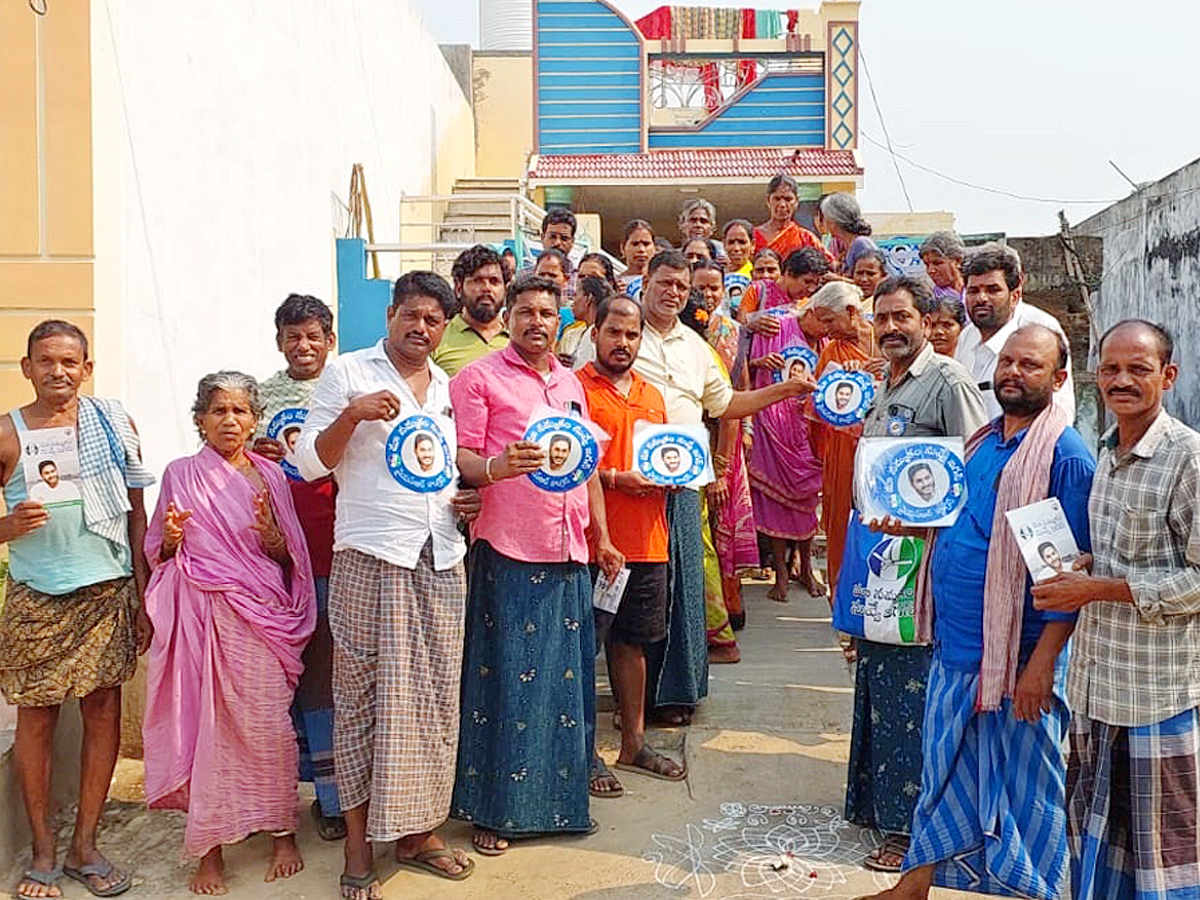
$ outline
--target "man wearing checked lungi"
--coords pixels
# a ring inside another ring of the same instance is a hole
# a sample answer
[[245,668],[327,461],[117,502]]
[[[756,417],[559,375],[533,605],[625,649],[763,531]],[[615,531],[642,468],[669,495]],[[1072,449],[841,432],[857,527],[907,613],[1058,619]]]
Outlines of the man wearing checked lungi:
[[1172,338],[1163,327],[1137,319],[1117,323],[1101,338],[1097,385],[1116,425],[1104,435],[1089,503],[1093,552],[1090,575],[1080,571],[1063,573],[1035,587],[1035,604],[1047,610],[1079,611],[1066,690],[1072,713],[1067,789],[1074,898],[1137,898],[1175,900],[1200,896],[1200,839],[1197,816],[1200,791],[1200,505],[1200,435],[1164,412],[1162,398],[1176,380]]
[[1066,380],[1067,342],[1043,325],[1027,325],[1015,331],[1000,349],[993,381],[1003,413],[967,439],[967,504],[955,523],[934,538],[929,576],[933,596],[935,641],[924,716],[921,787],[900,882],[879,898],[925,898],[932,884],[977,892],[1054,900],[1066,896],[1068,871],[1067,827],[1064,800],[1066,769],[1062,751],[1069,717],[1064,695],[1067,659],[1063,649],[1074,625],[1074,614],[1035,610],[1027,570],[1005,517],[1006,511],[1056,497],[1082,550],[1088,550],[1087,501],[1095,464],[1082,438],[1071,426],[1063,406],[1051,402]]
[[[342,355],[323,369],[295,452],[299,473],[309,481],[332,474],[338,486],[328,607],[333,653],[334,758],[338,791],[347,831],[340,895],[347,900],[380,900],[383,887],[375,872],[370,842],[395,842],[395,861],[401,866],[456,880],[468,877],[474,866],[462,849],[450,850],[434,831],[448,816],[455,769],[465,601],[464,544],[456,523],[478,512],[478,494],[459,490],[455,458],[456,438],[446,374],[429,360],[458,304],[447,282],[432,272],[413,271],[397,279],[387,314],[385,334],[374,346]],[[435,461],[430,467],[418,462],[416,444],[421,438],[433,440]]]

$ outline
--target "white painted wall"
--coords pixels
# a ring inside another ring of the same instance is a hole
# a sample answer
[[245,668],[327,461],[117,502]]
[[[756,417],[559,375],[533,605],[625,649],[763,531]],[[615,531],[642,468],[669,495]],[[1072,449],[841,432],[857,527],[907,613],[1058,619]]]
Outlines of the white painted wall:
[[315,294],[335,306],[334,232],[341,224],[333,197],[346,197],[352,163],[364,163],[378,241],[396,241],[400,195],[447,188],[454,177],[474,174],[470,107],[410,0],[209,0],[197,4],[150,0],[92,0],[97,262],[97,393],[122,396],[143,432],[146,457],[155,470],[197,446],[188,411],[199,376],[221,368],[237,368],[263,378],[281,367],[273,340],[272,311],[290,291]]

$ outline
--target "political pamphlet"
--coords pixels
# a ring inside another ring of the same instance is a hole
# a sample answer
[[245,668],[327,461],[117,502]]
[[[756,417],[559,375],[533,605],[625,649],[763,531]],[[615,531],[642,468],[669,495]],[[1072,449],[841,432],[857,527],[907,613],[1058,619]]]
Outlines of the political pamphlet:
[[1008,511],[1005,515],[1034,582],[1046,580],[1061,572],[1069,572],[1080,554],[1075,538],[1058,499],[1052,497],[1039,502]]

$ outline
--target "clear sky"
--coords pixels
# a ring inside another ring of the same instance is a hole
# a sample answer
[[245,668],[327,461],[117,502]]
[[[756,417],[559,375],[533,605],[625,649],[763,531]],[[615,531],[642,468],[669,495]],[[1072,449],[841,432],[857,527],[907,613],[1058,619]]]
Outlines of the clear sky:
[[[1200,2],[1177,0],[1138,3],[1097,0],[864,0],[860,12],[861,45],[894,150],[924,167],[975,185],[1055,202],[1032,202],[960,185],[896,160],[914,210],[952,210],[962,232],[1003,231],[1015,236],[1057,232],[1060,208],[1075,223],[1108,204],[1058,201],[1115,200],[1129,194],[1131,187],[1109,164],[1110,158],[1136,182],[1156,180],[1200,156]],[[870,211],[905,210],[908,205],[890,153],[873,142],[886,139],[864,78],[860,86],[861,146],[866,175],[860,201]],[[478,0],[414,0],[437,41],[478,44]],[[661,4],[653,0],[615,0],[618,7],[635,19]],[[783,8],[816,4],[762,0],[754,6]]]

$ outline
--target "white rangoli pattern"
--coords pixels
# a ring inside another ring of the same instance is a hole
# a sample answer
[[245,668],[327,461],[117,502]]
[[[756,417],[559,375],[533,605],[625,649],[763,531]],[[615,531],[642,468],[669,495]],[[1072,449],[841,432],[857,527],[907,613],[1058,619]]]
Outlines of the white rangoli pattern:
[[[714,900],[762,900],[796,896],[850,897],[862,894],[868,880],[879,890],[892,886],[897,878],[865,869],[861,862],[880,844],[877,834],[844,821],[835,807],[807,805],[750,805],[727,803],[720,806],[721,818],[703,820],[699,826],[688,823],[684,837],[656,834],[652,836],[653,847],[642,856],[656,865],[655,877],[659,883],[674,890],[695,889],[699,897]],[[717,877],[725,872],[740,875],[740,888],[725,880],[736,893],[722,893]]]

